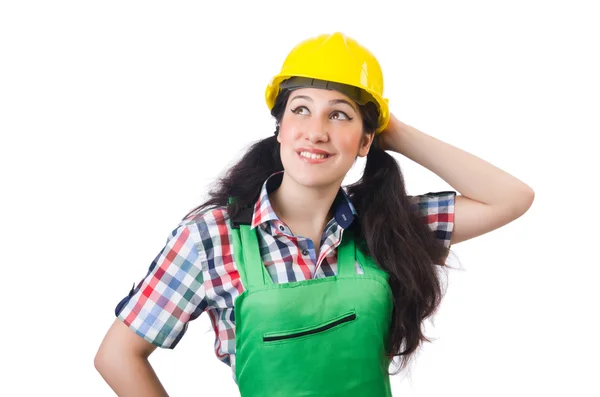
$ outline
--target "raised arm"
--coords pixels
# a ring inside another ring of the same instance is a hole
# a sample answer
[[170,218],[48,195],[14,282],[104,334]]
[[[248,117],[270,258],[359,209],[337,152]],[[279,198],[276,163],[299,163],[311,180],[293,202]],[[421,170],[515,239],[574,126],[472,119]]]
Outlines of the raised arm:
[[381,134],[379,141],[380,147],[385,150],[392,150],[407,157],[435,173],[460,193],[455,200],[455,213],[451,244],[455,244],[484,234],[509,223],[521,216],[529,209],[534,199],[534,191],[529,186],[513,176],[472,154],[442,141],[398,120],[392,115],[388,127]]

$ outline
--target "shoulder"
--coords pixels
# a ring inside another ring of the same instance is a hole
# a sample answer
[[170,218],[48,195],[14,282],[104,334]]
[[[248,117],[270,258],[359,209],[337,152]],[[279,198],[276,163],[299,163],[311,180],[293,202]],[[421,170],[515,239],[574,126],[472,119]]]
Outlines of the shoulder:
[[434,216],[433,221],[436,215],[445,214],[453,214],[454,210],[455,198],[458,192],[454,191],[441,191],[437,192],[431,192],[415,196],[408,196],[409,201],[412,209],[418,213],[422,217],[429,217]]
[[220,207],[206,209],[201,211],[197,210],[190,213],[184,218],[181,220],[180,225],[219,225],[227,223],[229,216],[227,209],[224,205]]
[[450,203],[448,202],[453,201],[458,192],[455,191],[440,191],[436,192],[429,192],[424,194],[413,196],[407,196],[412,205],[416,208],[421,208],[425,206],[429,206],[432,204],[439,205],[445,202]]
[[449,247],[454,225],[455,205],[457,191],[439,191],[437,192],[431,192],[415,196],[408,196],[412,208],[425,224],[427,224],[438,239],[442,240],[445,246]]
[[183,227],[189,229],[198,245],[200,249],[212,249],[216,243],[222,244],[223,238],[231,234],[230,228],[229,217],[227,207],[223,206],[201,211],[192,212],[182,219],[178,227]]

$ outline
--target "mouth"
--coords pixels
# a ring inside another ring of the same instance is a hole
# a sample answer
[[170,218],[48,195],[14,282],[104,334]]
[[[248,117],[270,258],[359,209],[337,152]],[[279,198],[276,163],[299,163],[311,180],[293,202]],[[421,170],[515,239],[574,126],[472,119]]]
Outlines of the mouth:
[[301,152],[297,152],[298,157],[303,161],[311,164],[315,164],[322,163],[333,157],[333,155],[328,153],[318,154],[305,151],[299,151]]

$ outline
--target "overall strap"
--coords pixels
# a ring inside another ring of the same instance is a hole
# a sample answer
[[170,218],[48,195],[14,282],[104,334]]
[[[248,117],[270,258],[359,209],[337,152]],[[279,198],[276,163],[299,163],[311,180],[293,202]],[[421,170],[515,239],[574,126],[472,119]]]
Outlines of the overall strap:
[[259,248],[259,244],[256,233],[256,230],[251,230],[249,225],[241,225],[241,239],[243,250],[244,262],[247,281],[247,288],[251,286],[260,286],[274,284],[270,275],[267,271],[262,260]]
[[338,247],[337,257],[338,263],[338,275],[343,277],[347,277],[352,276],[356,274],[356,268],[355,263],[356,259],[355,254],[356,251],[354,237],[353,233],[349,230],[344,230],[342,236],[342,241]]
[[[250,229],[250,225],[252,220],[253,210],[251,206],[247,206],[236,216],[231,218],[231,226],[233,241],[234,255],[240,277],[245,288],[248,289],[252,286],[257,286],[273,284],[272,278],[265,268],[260,253],[258,240],[256,235],[256,231]],[[230,197],[228,202],[232,203],[235,199]]]
[[373,261],[372,257],[364,255],[362,251],[358,248],[358,244],[356,247],[356,258],[361,265],[362,268],[365,275],[369,276],[373,276],[380,273],[379,266]]
[[358,261],[362,268],[365,275],[370,276],[377,274],[379,268],[370,256],[365,255],[359,248],[359,244],[356,243],[355,238],[355,233],[350,230],[344,230],[343,235],[342,242],[338,248],[338,273],[342,276],[351,276],[356,274],[356,270],[355,261]]

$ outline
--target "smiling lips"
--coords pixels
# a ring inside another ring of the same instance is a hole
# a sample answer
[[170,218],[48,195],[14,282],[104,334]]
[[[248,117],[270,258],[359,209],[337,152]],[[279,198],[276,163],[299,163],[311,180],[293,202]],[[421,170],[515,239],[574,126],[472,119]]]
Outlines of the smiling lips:
[[311,149],[307,150],[301,149],[297,153],[301,160],[308,163],[312,164],[316,164],[323,163],[328,159],[333,156],[327,152],[321,150],[315,149]]

